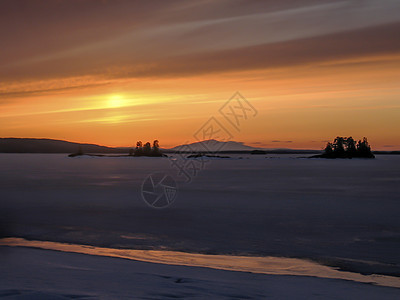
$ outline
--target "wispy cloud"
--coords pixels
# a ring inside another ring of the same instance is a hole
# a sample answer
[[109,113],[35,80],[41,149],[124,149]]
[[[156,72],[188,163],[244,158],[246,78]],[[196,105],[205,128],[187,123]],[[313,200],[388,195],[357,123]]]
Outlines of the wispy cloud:
[[[0,49],[0,79],[4,81],[53,78],[101,74],[112,77],[175,76],[190,75],[237,70],[247,70],[309,63],[400,52],[400,16],[398,12],[400,5],[397,1],[363,1],[356,4],[352,1],[322,1],[317,4],[307,1],[274,3],[269,1],[259,3],[235,1],[210,2],[201,1],[188,5],[179,1],[172,2],[160,1],[141,4],[130,1],[119,1],[113,5],[96,1],[71,2],[62,0],[58,6],[51,1],[43,1],[37,6],[25,3],[30,13],[28,17],[35,25],[27,30],[26,16],[20,13],[15,5],[3,5],[0,37],[7,46]],[[49,16],[56,15],[60,9],[64,9],[62,19],[58,22]],[[11,35],[5,28],[15,28]]]
[[289,140],[285,141],[275,140],[270,141],[273,143],[291,143],[294,141]]

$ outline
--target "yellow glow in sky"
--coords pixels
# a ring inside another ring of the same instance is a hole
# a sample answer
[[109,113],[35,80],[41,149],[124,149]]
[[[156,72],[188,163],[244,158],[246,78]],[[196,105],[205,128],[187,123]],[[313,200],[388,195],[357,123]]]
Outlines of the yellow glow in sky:
[[111,95],[108,101],[108,107],[111,108],[118,108],[123,106],[127,103],[125,103],[125,99],[120,95]]
[[146,79],[113,81],[103,87],[77,89],[66,92],[52,92],[13,98],[3,105],[0,119],[1,137],[44,137],[114,146],[131,146],[138,140],[160,140],[162,147],[172,147],[193,139],[193,134],[212,116],[218,116],[218,109],[238,90],[259,112],[257,116],[245,123],[240,132],[234,132],[233,139],[254,146],[272,148],[308,148],[321,149],[326,141],[340,135],[357,138],[368,137],[374,149],[392,150],[400,147],[400,127],[397,116],[400,112],[398,97],[400,89],[395,79],[400,63],[396,57],[389,61],[380,61],[375,64],[362,65],[342,64],[325,67],[293,67],[282,69],[239,72],[183,78]]

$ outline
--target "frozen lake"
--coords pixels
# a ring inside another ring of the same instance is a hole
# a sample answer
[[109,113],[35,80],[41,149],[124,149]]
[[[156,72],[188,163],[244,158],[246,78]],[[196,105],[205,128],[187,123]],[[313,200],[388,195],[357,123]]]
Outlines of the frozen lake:
[[[365,274],[374,273],[400,276],[400,156],[378,155],[376,160],[330,160],[297,158],[293,155],[242,156],[240,160],[237,155],[230,159],[215,159],[188,184],[176,176],[176,172],[167,158],[111,158],[87,157],[69,158],[63,154],[0,154],[1,221],[1,236],[6,237],[22,237],[28,239],[64,242],[114,248],[147,249],[163,249],[196,253],[294,257],[311,259],[318,262]],[[145,204],[140,195],[141,184],[147,175],[159,171],[171,173],[178,182],[178,197],[172,205],[165,209],[153,209]]]

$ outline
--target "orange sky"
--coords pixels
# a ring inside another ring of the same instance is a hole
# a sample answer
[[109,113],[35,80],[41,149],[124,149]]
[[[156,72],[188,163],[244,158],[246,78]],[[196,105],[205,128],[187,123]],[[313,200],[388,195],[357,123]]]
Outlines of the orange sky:
[[[171,147],[182,143],[195,141],[193,134],[212,116],[218,117],[235,140],[254,146],[270,148],[322,148],[327,141],[338,135],[351,136],[358,139],[367,136],[374,149],[391,150],[400,149],[400,78],[400,16],[392,11],[400,7],[395,1],[360,4],[356,7],[352,1],[300,1],[295,4],[283,1],[279,4],[272,2],[223,1],[211,2],[153,1],[145,4],[128,1],[105,2],[89,1],[76,1],[1,2],[0,37],[5,46],[0,51],[0,137],[42,137],[115,146],[131,146],[139,139],[144,141],[158,139],[163,147]],[[237,90],[258,110],[257,116],[242,122],[238,132],[217,111]]]

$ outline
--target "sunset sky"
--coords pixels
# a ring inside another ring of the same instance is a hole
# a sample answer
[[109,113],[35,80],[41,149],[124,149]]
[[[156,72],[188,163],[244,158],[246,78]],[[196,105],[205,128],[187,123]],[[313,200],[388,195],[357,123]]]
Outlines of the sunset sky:
[[238,90],[257,111],[257,115],[242,123],[238,131],[221,119],[221,123],[230,131],[233,140],[260,147],[273,148],[306,148],[319,149],[336,136],[368,137],[373,149],[400,150],[400,4],[399,0],[309,1],[244,1],[240,0],[210,1],[104,1],[96,0],[36,1],[0,0],[0,137],[24,137],[51,138],[113,146],[131,146],[138,140],[159,140],[162,148],[195,141],[193,134],[212,116],[219,117],[219,109]]

